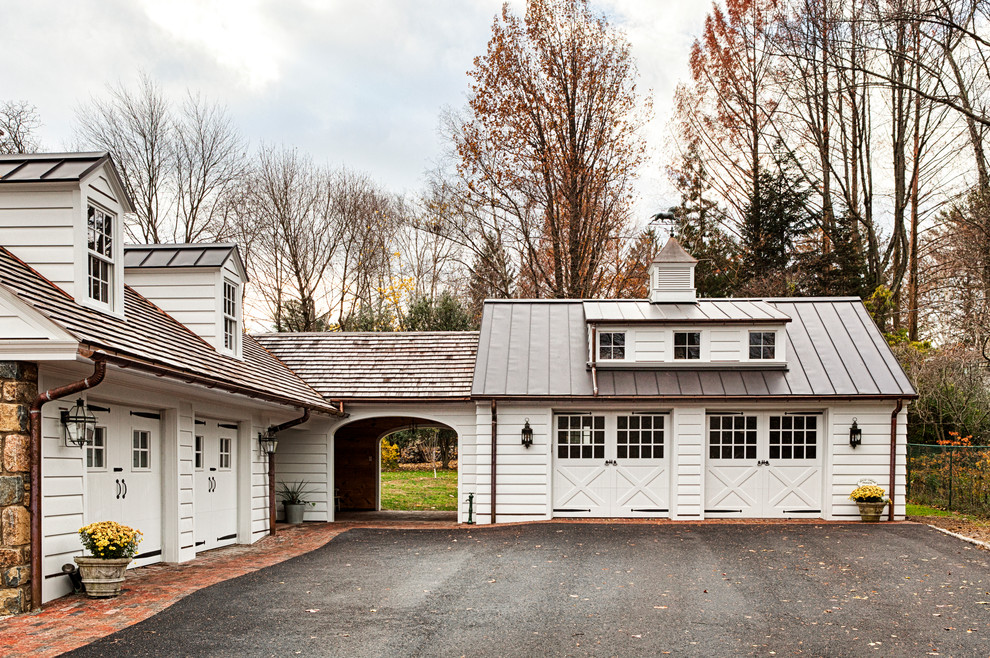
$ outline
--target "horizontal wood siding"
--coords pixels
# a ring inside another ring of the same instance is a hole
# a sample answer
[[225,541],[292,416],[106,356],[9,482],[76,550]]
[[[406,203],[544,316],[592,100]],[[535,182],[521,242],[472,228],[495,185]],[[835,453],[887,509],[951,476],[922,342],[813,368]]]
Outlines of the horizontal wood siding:
[[75,217],[74,194],[70,191],[20,192],[5,192],[0,195],[0,244],[71,295],[75,276]]
[[[859,519],[858,507],[848,497],[860,479],[869,478],[874,480],[890,494],[889,468],[890,454],[890,422],[895,403],[877,404],[850,404],[833,406],[830,414],[831,442],[831,475],[827,491],[826,508],[829,518],[844,519]],[[894,501],[895,519],[903,519],[906,508],[906,411],[902,410],[898,418]],[[849,444],[849,430],[854,417],[862,431],[862,444],[854,449]]]
[[218,347],[217,341],[222,338],[218,326],[217,305],[222,302],[222,289],[217,288],[217,270],[177,269],[144,270],[133,268],[126,271],[124,280],[134,289],[212,345]]
[[276,482],[297,483],[302,481],[306,482],[306,502],[316,504],[305,508],[304,521],[331,521],[330,508],[333,499],[329,489],[331,485],[330,465],[330,434],[324,426],[317,429],[309,427],[310,423],[299,430],[290,429],[281,433],[276,456]]
[[674,430],[672,439],[673,447],[671,464],[673,488],[673,497],[670,517],[677,519],[699,519],[704,517],[704,478],[705,416],[705,409],[698,407],[679,407],[672,410],[672,423]]
[[636,360],[645,361],[663,361],[667,359],[665,338],[666,332],[661,329],[650,329],[644,328],[635,330],[634,337],[634,354]]

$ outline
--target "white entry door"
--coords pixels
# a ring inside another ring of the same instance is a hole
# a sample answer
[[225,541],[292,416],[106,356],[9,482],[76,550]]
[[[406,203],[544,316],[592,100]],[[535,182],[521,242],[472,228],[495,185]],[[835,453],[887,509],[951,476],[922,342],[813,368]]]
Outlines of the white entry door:
[[140,531],[143,537],[131,566],[141,566],[161,561],[162,535],[160,413],[153,411],[92,402],[89,406],[97,418],[97,428],[93,444],[86,447],[87,475],[87,523],[102,521],[117,521]]
[[558,414],[555,418],[555,455],[553,485],[553,516],[618,517],[652,517],[669,515],[669,499],[670,477],[665,441],[669,422],[667,414],[647,413],[610,413],[606,414]]
[[195,524],[195,544],[197,552],[235,543],[237,519],[236,476],[236,446],[237,424],[207,420],[197,420],[194,448]]
[[822,478],[821,457],[821,418],[819,414],[795,413],[755,413],[751,414],[709,414],[708,419],[708,453],[705,488],[705,516],[712,518],[732,517],[771,518],[816,517],[821,515]]

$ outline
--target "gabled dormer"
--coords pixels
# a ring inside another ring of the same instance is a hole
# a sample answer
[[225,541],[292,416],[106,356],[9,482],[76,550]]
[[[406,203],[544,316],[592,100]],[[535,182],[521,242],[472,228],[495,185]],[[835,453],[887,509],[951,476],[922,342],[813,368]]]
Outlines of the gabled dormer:
[[197,334],[221,353],[240,358],[242,354],[243,320],[242,305],[244,284],[248,281],[244,265],[236,245],[223,243],[210,244],[178,244],[128,245],[125,249],[125,276],[127,284]]
[[100,311],[120,316],[124,314],[123,239],[123,214],[134,211],[120,177],[107,153],[0,154],[0,244],[58,286],[79,303]]
[[697,300],[694,278],[694,272],[697,261],[679,243],[675,238],[670,237],[648,268],[650,284],[649,299],[651,303],[691,303]]

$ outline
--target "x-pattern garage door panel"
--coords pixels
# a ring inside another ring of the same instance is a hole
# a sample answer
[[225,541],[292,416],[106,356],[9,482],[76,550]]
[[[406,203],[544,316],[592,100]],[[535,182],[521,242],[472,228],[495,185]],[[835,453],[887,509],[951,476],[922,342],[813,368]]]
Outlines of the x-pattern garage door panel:
[[821,515],[822,477],[820,446],[821,423],[819,414],[779,413],[714,413],[708,415],[708,446],[705,491],[705,514],[710,517],[750,517],[761,518],[815,516]]
[[669,512],[670,471],[666,451],[667,416],[654,413],[623,413],[619,414],[558,414],[555,419],[555,456],[553,486],[553,509],[556,516],[624,517],[645,516],[666,516]]

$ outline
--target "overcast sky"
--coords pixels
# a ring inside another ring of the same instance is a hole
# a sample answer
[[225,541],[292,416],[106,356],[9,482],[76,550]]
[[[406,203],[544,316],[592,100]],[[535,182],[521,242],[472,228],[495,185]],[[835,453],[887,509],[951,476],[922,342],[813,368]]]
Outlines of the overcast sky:
[[[415,193],[446,146],[437,128],[443,106],[464,106],[472,58],[484,52],[499,0],[0,0],[4,36],[0,43],[0,99],[26,100],[36,105],[44,122],[41,139],[48,150],[72,148],[76,109],[117,81],[133,85],[141,71],[147,72],[171,94],[179,98],[188,88],[225,103],[244,135],[254,146],[263,141],[299,146],[320,161],[364,171],[397,192]],[[596,6],[627,33],[640,71],[640,90],[652,94],[656,117],[647,132],[652,159],[641,173],[639,210],[641,218],[676,201],[663,174],[671,99],[676,83],[687,76],[688,51],[711,4],[706,0],[597,0]],[[524,2],[511,2],[521,13]]]

